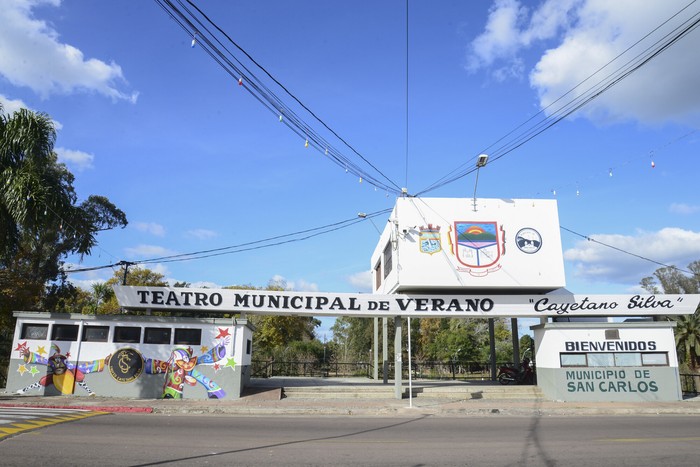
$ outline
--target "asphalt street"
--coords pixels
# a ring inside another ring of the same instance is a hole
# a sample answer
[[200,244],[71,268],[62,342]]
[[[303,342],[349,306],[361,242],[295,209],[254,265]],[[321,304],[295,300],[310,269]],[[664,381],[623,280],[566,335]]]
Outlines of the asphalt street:
[[131,413],[91,417],[16,435],[0,442],[0,465],[145,465],[253,465],[258,466],[301,465],[395,465],[410,466],[433,465],[565,465],[569,466],[612,465],[626,466],[697,465],[700,425],[696,416],[496,417],[387,417],[178,415],[139,414]]

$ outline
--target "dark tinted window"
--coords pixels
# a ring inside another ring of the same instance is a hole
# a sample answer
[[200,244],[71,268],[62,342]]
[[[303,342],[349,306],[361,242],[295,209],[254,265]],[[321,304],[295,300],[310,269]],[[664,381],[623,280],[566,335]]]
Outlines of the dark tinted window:
[[71,341],[77,341],[79,326],[77,325],[58,324],[54,324],[52,334],[52,340]]
[[90,342],[107,342],[109,333],[109,326],[83,326],[83,341]]
[[25,323],[22,327],[21,339],[26,339],[43,340],[47,339],[48,335],[48,324],[33,324]]
[[193,345],[201,345],[201,329],[192,329],[176,328],[174,336],[174,344]]
[[139,343],[141,336],[141,327],[136,327],[116,326],[115,329],[113,342],[118,343]]
[[145,328],[144,343],[149,344],[170,344],[171,330],[170,328]]

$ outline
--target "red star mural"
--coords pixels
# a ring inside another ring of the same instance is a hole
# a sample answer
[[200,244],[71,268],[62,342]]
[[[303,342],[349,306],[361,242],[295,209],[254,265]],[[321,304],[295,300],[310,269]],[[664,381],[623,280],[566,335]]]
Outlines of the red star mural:
[[229,328],[218,328],[219,332],[219,333],[216,337],[216,339],[223,338],[230,336]]

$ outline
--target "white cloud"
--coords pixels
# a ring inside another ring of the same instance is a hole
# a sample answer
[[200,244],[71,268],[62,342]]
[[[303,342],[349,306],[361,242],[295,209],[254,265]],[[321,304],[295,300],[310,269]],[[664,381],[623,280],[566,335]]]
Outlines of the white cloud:
[[[494,5],[484,32],[471,43],[467,69],[472,72],[487,67],[498,81],[517,74],[518,69],[525,69],[523,58],[526,50],[535,46],[550,46],[540,57],[530,72],[530,84],[538,94],[541,108],[545,108],[570,91],[560,104],[568,103],[635,58],[697,12],[698,5],[692,6],[655,31],[664,22],[688,4],[685,0],[672,0],[661,2],[640,2],[636,0],[619,0],[612,2],[605,0],[547,0],[532,12],[521,6],[520,0],[497,0]],[[695,62],[695,51],[700,45],[700,31],[695,30],[578,111],[576,115],[605,123],[630,120],[653,124],[669,121],[695,125],[700,124],[700,93],[696,93],[696,84],[700,79],[700,68],[687,65]],[[608,66],[606,65],[650,32],[650,35]],[[548,112],[556,110],[554,105]],[[596,75],[584,81],[598,71]]]
[[142,232],[146,232],[153,235],[161,237],[165,236],[166,232],[164,227],[158,223],[150,222],[134,222],[133,227]]
[[689,215],[694,214],[700,211],[700,205],[690,205],[683,203],[672,203],[669,207],[669,211],[674,214]]
[[52,94],[67,94],[79,91],[96,92],[116,100],[137,101],[137,93],[128,94],[118,89],[117,85],[124,82],[121,66],[113,62],[109,63],[93,58],[85,58],[83,52],[74,46],[61,42],[59,33],[44,21],[35,17],[33,11],[35,7],[48,5],[56,8],[60,7],[60,0],[5,0],[0,11],[0,57],[0,72],[12,85],[28,87],[44,98]]
[[284,276],[278,275],[274,275],[271,280],[276,283],[285,285],[285,290],[290,290],[302,292],[318,292],[319,288],[317,284],[307,281],[303,279],[294,280],[294,281],[286,279]]
[[[163,247],[158,246],[154,245],[148,245],[142,244],[135,247],[124,248],[126,253],[130,258],[143,257],[158,257],[167,256],[175,254],[174,252]],[[154,266],[149,264],[148,268],[153,270]]]
[[372,286],[372,273],[371,269],[366,271],[362,271],[351,275],[347,277],[347,281],[355,288],[357,292],[371,292],[373,287]]
[[4,114],[12,114],[17,111],[23,108],[29,108],[23,101],[18,99],[16,100],[11,99],[0,93],[0,103],[3,107]]
[[58,160],[63,163],[80,171],[87,169],[93,168],[94,155],[82,151],[72,150],[60,147],[54,149],[58,156]]
[[[38,112],[32,109],[25,103],[19,99],[11,99],[0,93],[0,103],[3,107],[3,112],[8,115],[13,113],[23,108],[31,111]],[[55,128],[58,131],[62,129],[62,124],[56,120],[52,120]]]
[[186,237],[199,239],[200,240],[206,240],[214,238],[218,236],[218,233],[214,231],[205,229],[194,229],[186,232]]
[[579,241],[574,248],[564,251],[564,259],[573,263],[575,274],[579,277],[594,281],[603,281],[621,284],[630,283],[638,283],[643,277],[650,276],[654,271],[662,266],[602,245],[598,241],[613,247],[663,264],[674,265],[682,269],[700,257],[700,233],[678,228],[667,227],[656,232],[638,232],[635,236],[612,234],[598,234],[589,236],[596,241]]

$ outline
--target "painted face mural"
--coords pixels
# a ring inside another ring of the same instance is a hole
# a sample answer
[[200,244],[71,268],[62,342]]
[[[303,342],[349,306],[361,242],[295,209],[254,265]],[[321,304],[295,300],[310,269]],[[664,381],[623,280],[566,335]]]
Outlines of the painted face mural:
[[[227,356],[227,349],[232,339],[229,328],[219,328],[212,348],[201,346],[201,355],[195,356],[191,346],[177,346],[171,349],[170,355],[167,361],[144,357],[138,349],[129,347],[120,348],[100,360],[76,363],[70,361],[70,352],[63,354],[58,346],[53,343],[50,347],[52,354],[47,357],[46,345],[38,345],[35,351],[30,350],[28,342],[18,342],[15,349],[25,362],[18,364],[17,372],[22,376],[27,375],[33,377],[43,375],[40,380],[18,390],[17,393],[24,394],[34,389],[53,386],[60,394],[73,394],[76,384],[90,395],[96,395],[85,382],[85,375],[108,369],[108,373],[115,382],[122,384],[132,383],[144,375],[161,375],[165,376],[161,398],[181,399],[186,386],[194,387],[199,384],[206,390],[208,398],[218,399],[226,397],[226,392],[214,381],[200,372],[196,367],[211,366],[217,374],[228,367],[235,371],[236,362],[233,357]],[[39,365],[46,366],[45,372],[38,369]]]
[[[172,351],[168,364],[166,374],[166,378],[163,391],[163,398],[169,398],[178,399],[183,397],[183,390],[185,385],[194,386],[198,383],[205,387],[209,398],[223,398],[225,394],[224,390],[218,386],[215,382],[205,376],[195,369],[197,364],[198,358],[193,356],[193,351],[191,347],[176,347]],[[219,345],[201,357],[202,362],[214,363],[222,360],[225,356],[225,345]]]
[[[28,371],[25,365],[24,370],[34,374],[38,373],[36,365],[47,365],[47,374],[38,381],[17,391],[17,393],[23,394],[33,389],[44,387],[53,386],[62,394],[73,394],[76,383],[90,395],[95,395],[84,381],[85,374],[104,371],[105,362],[109,360],[110,355],[104,359],[76,364],[69,361],[70,353],[63,355],[59,347],[54,344],[50,345],[53,353],[49,358],[43,357],[44,347],[39,347],[36,352],[31,352],[26,343],[20,345],[14,350],[19,351],[26,364],[32,365]],[[18,371],[22,372],[22,366]]]

